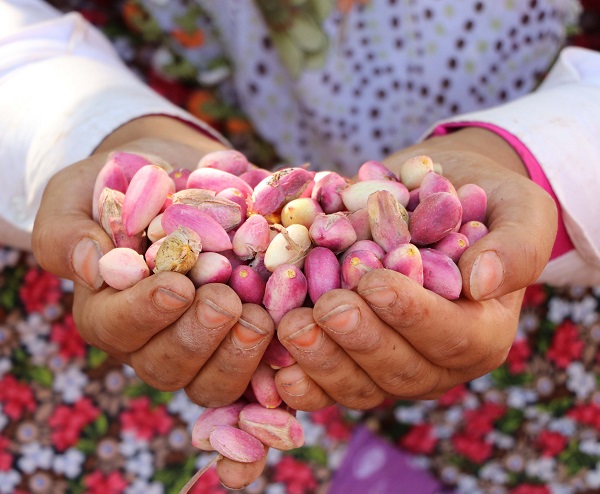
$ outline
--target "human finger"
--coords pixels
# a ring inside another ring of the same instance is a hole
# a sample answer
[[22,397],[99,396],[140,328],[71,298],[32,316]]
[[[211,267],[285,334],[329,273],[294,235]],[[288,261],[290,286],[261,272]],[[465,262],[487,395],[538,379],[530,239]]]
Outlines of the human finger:
[[266,465],[267,455],[269,448],[265,446],[265,454],[259,461],[248,463],[240,463],[227,458],[223,458],[217,463],[216,470],[219,477],[223,485],[230,489],[237,490],[242,489],[256,480],[262,473]]
[[[376,316],[404,337],[419,354],[437,366],[458,371],[467,369],[480,375],[499,366],[504,360],[516,333],[519,310],[522,293],[518,292],[496,299],[484,302],[476,302],[465,299],[450,301],[424,288],[409,278],[390,270],[378,270],[366,274],[359,282],[358,292]],[[331,297],[324,297],[323,302],[315,307],[316,314],[330,307],[336,307],[338,301]]]
[[314,312],[315,319],[324,330],[371,378],[383,391],[397,397],[408,398],[422,398],[446,389],[456,382],[456,372],[435,364],[422,355],[399,331],[395,330],[377,316],[359,295],[349,290],[334,290],[322,296],[315,305]]
[[[356,409],[367,409],[379,404],[385,399],[385,394],[362,368],[338,345],[334,339],[314,321],[312,308],[300,308],[286,314],[278,326],[278,337],[307,375],[315,382],[334,400],[346,406]],[[303,408],[312,405],[309,401]]]
[[205,406],[216,407],[228,404],[241,396],[244,392],[268,345],[274,334],[274,322],[264,308],[254,304],[243,304],[241,316],[221,342],[219,346],[197,374],[185,387],[185,391],[192,401],[205,404]]
[[111,240],[98,223],[92,220],[92,197],[95,178],[103,163],[102,156],[96,156],[62,170],[53,176],[45,189],[39,209],[35,219],[32,237],[32,247],[35,258],[43,268],[57,275],[96,290],[102,286],[103,281],[98,269],[98,262],[101,256],[114,247]]
[[278,370],[275,376],[275,380],[278,392],[285,403],[293,409],[307,411],[314,411],[336,403],[301,367],[298,363],[284,368]]
[[98,292],[94,292],[82,286],[75,288],[75,302],[73,306],[73,314],[80,334],[88,343],[111,354],[127,354],[144,346],[153,336],[178,319],[191,305],[195,296],[195,288],[190,279],[177,273],[164,272],[147,278],[130,288],[120,291],[108,287]]
[[[213,354],[242,313],[242,304],[231,288],[223,284],[208,284],[200,287],[196,292],[196,296],[192,305],[178,320],[158,333],[144,346],[131,354],[130,361],[139,377],[147,383],[160,390],[173,391],[182,388],[188,384]],[[204,406],[208,404],[198,403]]]
[[522,177],[515,175],[493,187],[488,186],[488,213],[487,222],[489,233],[469,247],[461,257],[459,264],[463,279],[463,290],[465,295],[474,300],[488,300],[523,288],[535,282],[548,262],[556,234],[557,224],[556,207],[549,195],[534,183]]

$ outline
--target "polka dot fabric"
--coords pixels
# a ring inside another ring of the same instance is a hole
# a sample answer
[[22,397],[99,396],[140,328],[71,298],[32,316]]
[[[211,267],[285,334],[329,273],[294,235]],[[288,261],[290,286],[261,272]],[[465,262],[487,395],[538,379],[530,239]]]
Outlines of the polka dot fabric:
[[239,102],[264,138],[271,142],[285,162],[293,164],[310,161],[315,168],[335,169],[351,176],[360,164],[369,159],[381,159],[393,151],[415,142],[434,121],[453,114],[491,106],[531,91],[549,67],[565,39],[566,27],[577,11],[577,1],[495,1],[472,0],[424,2],[405,0],[376,0],[354,7],[346,15],[334,10],[322,24],[329,43],[327,53],[320,67],[305,70],[295,79],[280,60],[290,54],[277,49],[270,41],[270,33],[254,3],[225,0],[207,7],[218,22],[226,53],[236,68],[234,75]]

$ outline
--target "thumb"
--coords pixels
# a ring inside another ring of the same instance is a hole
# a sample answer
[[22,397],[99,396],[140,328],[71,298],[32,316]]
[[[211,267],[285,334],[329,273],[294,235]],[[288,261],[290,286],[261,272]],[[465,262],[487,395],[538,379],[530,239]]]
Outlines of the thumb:
[[42,268],[62,278],[66,278],[95,290],[101,288],[103,281],[98,269],[98,262],[101,256],[114,247],[112,241],[99,224],[92,219],[92,198],[95,179],[104,162],[104,154],[90,158],[62,170],[53,176],[45,189],[37,216],[34,223],[32,238],[32,248],[35,257]]
[[488,189],[488,221],[489,233],[469,247],[461,257],[459,264],[463,279],[464,292],[468,298],[479,301],[497,297],[524,288],[537,280],[549,260],[557,229],[557,212],[555,202],[543,189],[524,177],[516,176],[501,182],[494,188]]

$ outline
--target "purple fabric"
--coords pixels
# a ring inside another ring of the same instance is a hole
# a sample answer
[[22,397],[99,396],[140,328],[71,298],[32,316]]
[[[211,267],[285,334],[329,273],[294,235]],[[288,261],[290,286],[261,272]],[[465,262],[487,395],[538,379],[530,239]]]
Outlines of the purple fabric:
[[452,494],[453,491],[447,489],[426,471],[411,465],[410,456],[373,434],[367,428],[358,428],[350,441],[346,455],[332,481],[328,494]]

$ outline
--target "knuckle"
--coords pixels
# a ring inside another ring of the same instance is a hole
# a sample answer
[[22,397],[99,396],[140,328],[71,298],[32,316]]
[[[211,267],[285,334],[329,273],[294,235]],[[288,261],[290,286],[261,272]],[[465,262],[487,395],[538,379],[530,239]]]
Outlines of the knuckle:
[[433,347],[429,349],[431,361],[442,363],[446,367],[461,366],[464,362],[465,356],[473,354],[472,353],[474,345],[469,339],[466,334],[452,334],[442,341],[438,341]]
[[366,384],[357,389],[352,389],[352,394],[347,393],[340,398],[339,402],[350,408],[357,410],[366,410],[379,405],[384,401],[385,397],[382,391],[376,383],[370,380]]
[[439,380],[437,373],[425,364],[425,360],[419,357],[413,357],[412,359],[401,366],[396,367],[390,372],[384,376],[380,385],[386,391],[396,396],[400,396],[404,398],[418,398],[428,394],[436,388]]

